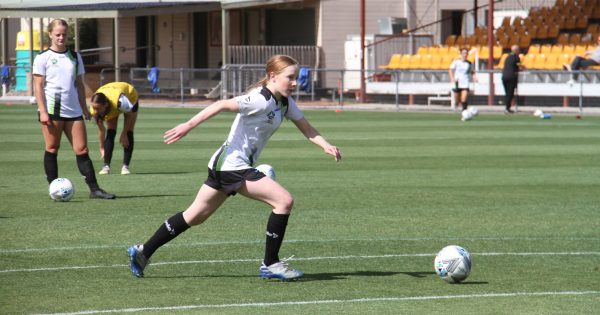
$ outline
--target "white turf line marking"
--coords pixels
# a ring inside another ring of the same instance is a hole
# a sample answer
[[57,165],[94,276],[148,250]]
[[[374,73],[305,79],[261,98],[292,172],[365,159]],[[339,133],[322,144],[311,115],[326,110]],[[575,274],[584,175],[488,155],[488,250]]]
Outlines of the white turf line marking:
[[[536,241],[600,241],[600,238],[592,237],[450,237],[442,239],[446,241]],[[38,252],[64,251],[75,250],[84,250],[126,248],[132,244],[121,244],[119,245],[100,245],[78,246],[53,247],[41,248],[7,249],[0,249],[0,254],[5,253]],[[397,238],[365,238],[315,240],[286,240],[285,243],[328,243],[333,242],[388,241],[430,241],[443,240],[440,238],[422,237],[401,237]],[[170,244],[164,245],[168,247],[202,246],[250,244],[263,244],[265,240],[259,240],[251,241],[225,241],[201,242]]]
[[[294,258],[294,260],[299,261],[329,260],[350,259],[381,259],[407,257],[435,257],[436,253],[417,253],[413,254],[396,254],[374,255],[357,255],[335,256],[323,256],[300,258]],[[471,253],[472,256],[600,256],[600,252],[510,252],[491,252],[487,253]],[[8,269],[0,270],[0,273],[33,272],[42,271],[53,271],[76,270],[110,268],[128,268],[129,264],[113,264],[111,265],[99,265],[77,266],[47,267],[23,269]],[[193,264],[213,264],[236,263],[247,263],[245,262],[259,263],[261,259],[255,259],[250,258],[246,259],[216,260],[193,260],[181,261],[161,262],[151,263],[152,266],[172,265]]]
[[39,314],[42,315],[77,315],[90,314],[113,313],[130,313],[152,311],[168,311],[215,308],[237,308],[260,307],[288,306],[301,305],[338,304],[376,302],[391,302],[414,301],[461,299],[496,298],[515,297],[532,297],[555,296],[568,296],[595,295],[600,294],[600,291],[562,291],[558,292],[529,292],[495,293],[472,294],[456,295],[424,296],[390,297],[368,298],[364,298],[341,300],[323,300],[301,301],[269,302],[244,303],[224,304],[207,304],[161,307],[127,308],[123,309],[101,310],[92,310],[63,313]]

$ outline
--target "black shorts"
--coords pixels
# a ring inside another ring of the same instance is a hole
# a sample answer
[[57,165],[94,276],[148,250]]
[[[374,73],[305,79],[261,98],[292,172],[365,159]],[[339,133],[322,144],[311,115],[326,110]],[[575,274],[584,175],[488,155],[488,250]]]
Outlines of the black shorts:
[[469,91],[467,90],[469,90],[468,86],[467,88],[459,88],[458,86],[458,82],[455,82],[455,83],[452,89],[453,92],[458,93],[465,90]]
[[256,181],[266,176],[264,174],[253,168],[236,171],[214,171],[208,168],[208,177],[204,184],[215,189],[223,192],[230,196],[234,196],[245,181]]
[[[83,116],[73,117],[62,117],[58,115],[50,115],[49,113],[49,116],[50,120],[57,121],[76,121],[83,120]],[[38,110],[38,122],[40,122],[40,113]]]

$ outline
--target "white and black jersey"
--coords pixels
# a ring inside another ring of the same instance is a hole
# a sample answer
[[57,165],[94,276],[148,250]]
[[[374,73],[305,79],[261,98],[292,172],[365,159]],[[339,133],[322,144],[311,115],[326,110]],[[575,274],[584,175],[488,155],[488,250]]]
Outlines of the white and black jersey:
[[293,98],[289,97],[277,101],[270,91],[265,87],[255,89],[244,95],[235,98],[240,108],[231,127],[227,140],[211,158],[208,167],[215,171],[233,171],[251,168],[256,162],[265,145],[274,132],[278,129],[284,117],[293,121],[297,121],[303,118],[303,114],[297,106]]
[[45,93],[47,111],[50,116],[54,116],[68,118],[72,118],[82,116],[82,109],[79,100],[78,90],[75,83],[76,77],[85,73],[82,60],[80,55],[72,51],[58,52],[49,49],[42,52],[35,57],[33,65],[33,74],[44,76],[45,80],[44,95]]
[[456,83],[456,88],[463,89],[468,89],[471,81],[471,76],[474,72],[473,67],[471,62],[467,60],[457,59],[452,62],[450,69],[454,72],[454,76]]

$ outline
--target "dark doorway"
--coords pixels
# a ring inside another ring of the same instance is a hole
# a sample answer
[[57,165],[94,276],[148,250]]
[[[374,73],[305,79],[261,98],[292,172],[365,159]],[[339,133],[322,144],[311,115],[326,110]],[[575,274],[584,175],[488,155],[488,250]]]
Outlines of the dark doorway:
[[[209,68],[208,61],[208,14],[205,12],[196,12],[193,16],[193,56],[192,60],[194,68]],[[214,65],[210,67],[213,68],[218,65]]]
[[316,45],[315,26],[315,14],[314,9],[288,10],[273,10],[266,11],[266,45]]
[[150,67],[155,66],[155,62],[154,45],[155,41],[154,37],[155,21],[155,17],[144,16],[136,17],[136,67]]
[[462,29],[462,23],[464,11],[462,10],[442,10],[442,18],[443,20],[441,30],[441,40],[443,44],[445,40],[449,35],[461,35]]

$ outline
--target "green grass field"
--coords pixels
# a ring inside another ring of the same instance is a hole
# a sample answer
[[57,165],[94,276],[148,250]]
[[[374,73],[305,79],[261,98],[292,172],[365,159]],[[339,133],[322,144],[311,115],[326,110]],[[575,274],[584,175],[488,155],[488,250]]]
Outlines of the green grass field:
[[[207,160],[225,138],[234,115],[224,114],[199,127],[178,143],[166,146],[162,141],[162,132],[191,117],[198,109],[142,108],[135,132],[136,142],[130,177],[115,173],[98,177],[101,187],[118,195],[116,201],[88,200],[88,190],[77,171],[74,155],[65,137],[59,156],[60,176],[70,178],[78,190],[73,200],[64,204],[49,200],[42,162],[44,146],[34,106],[0,106],[1,149],[0,154],[0,314],[64,313],[71,314],[117,313],[242,314],[597,314],[600,304],[600,117],[556,117],[544,121],[529,115],[503,116],[483,113],[470,123],[460,122],[458,114],[438,113],[305,111],[310,122],[343,151],[344,159],[339,164],[305,139],[288,121],[270,141],[259,162],[274,165],[279,181],[295,195],[295,206],[280,255],[295,256],[291,265],[305,272],[305,278],[295,282],[266,281],[258,278],[258,267],[263,254],[264,230],[270,209],[262,203],[234,196],[205,224],[191,229],[155,253],[143,279],[130,276],[126,247],[145,241],[166,218],[188,207],[206,176]],[[445,283],[434,274],[433,259],[439,248],[456,243],[471,251],[474,269],[465,283],[456,285]],[[95,125],[88,123],[88,135],[96,172],[101,166]],[[113,169],[119,169],[123,149],[115,149]]]

